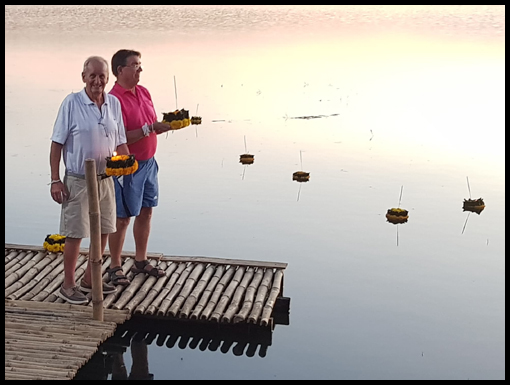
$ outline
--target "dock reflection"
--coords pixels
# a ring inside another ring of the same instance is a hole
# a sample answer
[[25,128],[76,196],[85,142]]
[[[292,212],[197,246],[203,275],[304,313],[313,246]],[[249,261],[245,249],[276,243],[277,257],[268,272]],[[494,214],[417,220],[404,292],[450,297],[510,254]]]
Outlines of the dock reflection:
[[[148,354],[148,345],[155,344],[161,347],[185,349],[197,349],[201,351],[218,351],[224,354],[232,354],[240,356],[254,357],[257,353],[259,357],[266,357],[268,350],[272,343],[272,334],[274,329],[253,324],[238,324],[224,323],[196,322],[180,319],[168,319],[150,318],[135,315],[129,321],[119,325],[114,335],[104,342],[91,360],[78,371],[74,380],[153,380],[154,376],[149,371],[150,358]],[[284,312],[274,319],[274,324],[289,324],[288,312]],[[127,368],[124,362],[124,356],[129,348],[132,359],[132,368]]]

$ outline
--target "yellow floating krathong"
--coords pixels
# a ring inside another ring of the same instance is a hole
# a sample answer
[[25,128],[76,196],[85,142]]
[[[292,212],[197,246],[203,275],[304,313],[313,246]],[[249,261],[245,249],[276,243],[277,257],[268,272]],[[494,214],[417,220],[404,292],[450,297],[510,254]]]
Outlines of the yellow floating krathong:
[[129,175],[137,171],[138,167],[138,163],[135,158],[133,154],[128,155],[115,155],[111,157],[106,158],[107,163],[105,173],[109,176],[114,176]]
[[172,112],[167,113],[163,113],[163,118],[162,122],[170,126],[174,130],[180,129],[190,125],[191,124],[191,120],[189,116],[189,111],[182,109],[180,110],[176,110]]
[[65,238],[67,237],[57,234],[53,234],[51,235],[47,235],[43,244],[43,247],[48,251],[56,253],[65,251],[64,250],[65,244]]

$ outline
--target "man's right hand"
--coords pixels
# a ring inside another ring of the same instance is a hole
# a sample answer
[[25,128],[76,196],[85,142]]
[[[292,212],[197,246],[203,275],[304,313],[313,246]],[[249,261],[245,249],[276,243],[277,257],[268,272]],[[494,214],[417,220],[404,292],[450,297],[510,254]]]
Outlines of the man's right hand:
[[58,203],[61,204],[68,199],[69,194],[66,187],[63,183],[64,182],[58,181],[60,182],[52,183],[51,186],[50,191],[53,200]]
[[169,124],[167,124],[160,122],[154,122],[153,126],[154,130],[155,133],[156,131],[156,134],[160,134],[166,132],[173,129],[171,127]]

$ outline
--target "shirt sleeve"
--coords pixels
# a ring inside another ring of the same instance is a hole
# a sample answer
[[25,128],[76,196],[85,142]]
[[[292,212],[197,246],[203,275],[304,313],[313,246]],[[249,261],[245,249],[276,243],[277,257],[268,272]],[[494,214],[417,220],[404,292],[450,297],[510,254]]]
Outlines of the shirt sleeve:
[[71,104],[72,94],[66,97],[62,103],[57,114],[57,117],[53,129],[53,133],[51,137],[51,140],[62,145],[66,142],[70,132],[70,127],[71,117],[70,119],[71,111]]

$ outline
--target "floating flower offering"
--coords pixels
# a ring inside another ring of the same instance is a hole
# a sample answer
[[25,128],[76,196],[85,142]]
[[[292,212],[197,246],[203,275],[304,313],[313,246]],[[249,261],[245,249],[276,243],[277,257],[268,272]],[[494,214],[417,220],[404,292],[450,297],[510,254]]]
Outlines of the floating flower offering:
[[240,157],[240,163],[245,164],[250,164],[254,163],[254,155],[248,154],[241,154]]
[[47,250],[55,253],[64,251],[65,243],[65,238],[67,237],[57,234],[53,234],[51,235],[47,235],[43,244],[43,247]]
[[408,216],[409,218],[408,212],[407,210],[399,208],[392,208],[387,210],[386,217],[388,222],[396,224],[399,223],[404,223],[408,221]]
[[302,171],[298,171],[293,173],[293,180],[300,182],[305,182],[309,181],[310,173]]
[[202,120],[203,119],[199,116],[192,116],[190,120],[192,125],[196,125],[201,124]]
[[175,130],[180,129],[189,125],[190,125],[191,121],[189,117],[189,111],[184,109],[176,110],[172,112],[163,113],[163,118],[162,122],[168,125]]
[[128,155],[114,155],[111,157],[107,157],[106,160],[107,161],[105,173],[109,176],[115,176],[128,175],[134,173],[138,168],[138,163],[135,158],[133,154]]
[[482,198],[478,198],[480,199],[464,199],[463,206],[464,211],[468,211],[475,212],[479,214],[485,208],[485,204]]

